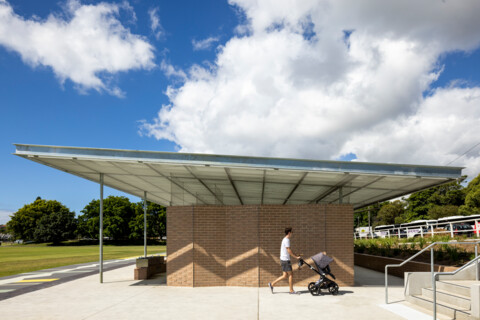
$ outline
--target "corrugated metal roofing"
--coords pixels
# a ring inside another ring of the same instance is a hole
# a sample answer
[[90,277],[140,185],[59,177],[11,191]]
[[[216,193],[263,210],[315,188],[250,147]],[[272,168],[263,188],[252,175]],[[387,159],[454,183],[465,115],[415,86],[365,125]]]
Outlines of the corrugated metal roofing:
[[167,206],[173,205],[210,204],[236,205],[245,204],[297,204],[320,203],[350,203],[359,208],[376,202],[394,198],[423,189],[452,181],[461,177],[462,167],[413,165],[336,161],[327,161],[201,154],[67,147],[16,144],[16,155],[98,183],[100,179],[100,173],[104,174],[105,185],[142,198],[146,190],[148,200]]

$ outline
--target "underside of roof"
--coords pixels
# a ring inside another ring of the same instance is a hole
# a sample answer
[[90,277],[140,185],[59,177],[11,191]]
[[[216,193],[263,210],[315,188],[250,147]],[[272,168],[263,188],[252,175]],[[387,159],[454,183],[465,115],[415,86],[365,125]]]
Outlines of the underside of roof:
[[458,167],[411,165],[332,161],[326,161],[216,155],[86,148],[16,144],[16,155],[86,179],[99,183],[100,174],[104,174],[104,185],[143,198],[146,191],[148,200],[165,206],[192,205],[249,205],[272,204],[351,203],[356,209],[370,204],[391,199],[430,187],[450,182],[461,177],[462,168]]

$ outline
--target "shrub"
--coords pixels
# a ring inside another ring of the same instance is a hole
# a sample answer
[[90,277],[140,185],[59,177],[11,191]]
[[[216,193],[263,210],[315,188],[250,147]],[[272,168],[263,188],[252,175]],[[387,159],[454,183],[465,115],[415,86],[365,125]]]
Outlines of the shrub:
[[419,238],[418,239],[418,244],[420,249],[423,249],[426,245],[427,241],[426,238],[421,237]]

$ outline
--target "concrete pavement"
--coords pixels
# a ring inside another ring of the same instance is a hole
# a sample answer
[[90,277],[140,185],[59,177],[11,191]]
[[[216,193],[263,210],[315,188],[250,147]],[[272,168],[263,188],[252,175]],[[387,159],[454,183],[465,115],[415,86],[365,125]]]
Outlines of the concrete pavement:
[[[0,278],[0,301],[30,292],[40,290],[66,282],[78,279],[87,276],[98,274],[99,264],[94,262],[95,263],[86,263],[47,269],[16,275],[3,277]],[[135,265],[136,258],[129,258],[127,259],[120,259],[104,261],[103,268],[105,272],[111,270],[122,267]]]
[[109,271],[104,274],[104,283],[100,285],[98,275],[89,276],[0,301],[0,313],[3,319],[151,319],[264,319],[268,320],[291,319],[297,317],[312,317],[326,319],[430,319],[432,318],[403,304],[403,280],[392,276],[389,281],[392,285],[389,291],[389,301],[394,302],[386,306],[384,299],[383,274],[355,266],[356,280],[356,287],[341,287],[337,297],[326,294],[322,296],[312,296],[304,287],[294,287],[303,294],[293,296],[288,294],[288,287],[276,287],[273,295],[268,288],[220,287],[196,288],[166,287],[165,274],[160,274],[154,279],[139,281],[133,281],[133,265]]

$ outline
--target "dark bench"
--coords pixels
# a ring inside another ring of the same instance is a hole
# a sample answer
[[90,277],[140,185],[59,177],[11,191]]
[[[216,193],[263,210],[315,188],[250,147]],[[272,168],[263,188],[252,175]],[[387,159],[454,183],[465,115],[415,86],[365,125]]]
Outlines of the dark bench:
[[136,267],[134,271],[134,280],[144,280],[149,278],[155,274],[159,273],[166,272],[166,267],[165,260],[163,256],[152,256],[148,257],[141,257],[136,260]]

